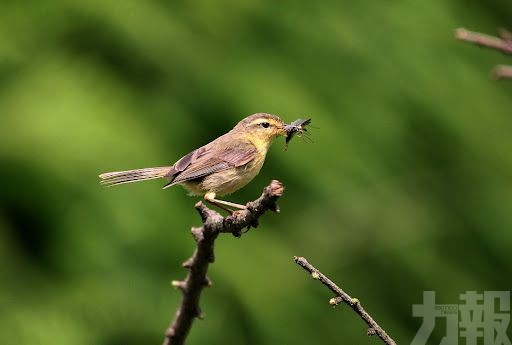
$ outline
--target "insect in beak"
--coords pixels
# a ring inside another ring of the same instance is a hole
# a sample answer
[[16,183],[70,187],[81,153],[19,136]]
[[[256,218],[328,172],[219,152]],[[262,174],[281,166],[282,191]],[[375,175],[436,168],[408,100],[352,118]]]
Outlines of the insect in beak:
[[311,119],[298,119],[294,121],[291,124],[285,125],[284,130],[286,134],[285,145],[285,150],[287,150],[289,141],[297,134],[299,137],[306,132],[307,132],[307,130],[306,126],[310,125],[311,121]]

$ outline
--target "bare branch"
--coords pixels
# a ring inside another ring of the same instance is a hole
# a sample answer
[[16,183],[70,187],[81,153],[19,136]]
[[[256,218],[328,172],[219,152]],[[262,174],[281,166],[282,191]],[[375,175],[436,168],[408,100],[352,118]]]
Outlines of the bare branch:
[[363,308],[358,299],[352,297],[345,292],[321,272],[310,264],[304,257],[299,257],[295,256],[294,261],[305,270],[310,273],[313,278],[318,280],[332,291],[336,296],[329,300],[329,304],[336,306],[343,302],[352,308],[366,323],[369,327],[367,331],[368,336],[377,335],[385,344],[392,345],[396,345],[395,341],[387,334],[384,330]]
[[455,38],[464,41],[485,47],[501,51],[508,54],[512,54],[512,40],[502,37],[510,33],[507,31],[502,29],[500,32],[501,37],[497,37],[488,35],[482,33],[474,32],[467,30],[463,28],[459,28],[455,30]]
[[[459,28],[455,30],[455,38],[464,41],[488,48],[497,50],[507,54],[512,54],[512,33],[503,28],[498,30],[499,37],[492,36],[467,30],[463,28]],[[512,66],[502,65],[498,65],[493,71],[492,76],[497,79],[512,79]]]
[[504,65],[497,65],[493,71],[493,77],[497,79],[512,79],[512,66]]
[[199,304],[199,298],[204,287],[211,286],[211,282],[206,275],[209,264],[214,262],[214,242],[220,233],[231,233],[236,237],[240,237],[244,228],[257,227],[259,217],[269,210],[279,212],[276,202],[285,189],[279,181],[274,180],[263,191],[262,195],[257,200],[247,203],[247,210],[238,211],[227,217],[223,217],[218,213],[206,207],[202,202],[198,202],[195,206],[201,216],[203,224],[200,228],[192,228],[192,233],[197,245],[192,257],[184,262],[183,267],[190,269],[184,281],[173,281],[172,285],[182,291],[183,297],[180,305],[172,322],[165,333],[164,345],[180,345],[184,343],[195,318],[203,319]]

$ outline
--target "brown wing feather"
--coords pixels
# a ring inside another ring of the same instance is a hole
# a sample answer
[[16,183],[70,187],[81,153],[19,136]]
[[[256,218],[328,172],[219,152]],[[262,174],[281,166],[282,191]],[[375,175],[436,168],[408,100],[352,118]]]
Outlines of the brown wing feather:
[[192,180],[209,175],[213,173],[227,169],[230,167],[230,164],[226,162],[214,159],[210,159],[210,160],[202,162],[197,162],[201,164],[192,164],[184,171],[176,176],[172,183],[175,184],[186,181]]
[[168,177],[173,178],[164,188],[183,182],[203,177],[227,169],[244,165],[252,160],[257,152],[256,148],[250,143],[244,143],[235,147],[229,147],[222,151],[212,150],[210,144],[202,147],[188,154],[182,158],[175,164],[170,172]]
[[234,166],[238,167],[246,164],[252,160],[256,156],[257,151],[254,145],[248,142],[247,144],[239,146],[235,148],[231,148],[224,151],[220,154],[220,158],[224,161]]
[[206,145],[195,150],[184,156],[175,163],[167,174],[166,177],[171,179],[171,183],[177,175],[182,172],[189,167],[189,165],[193,163],[203,156],[207,155],[210,150],[211,145]]

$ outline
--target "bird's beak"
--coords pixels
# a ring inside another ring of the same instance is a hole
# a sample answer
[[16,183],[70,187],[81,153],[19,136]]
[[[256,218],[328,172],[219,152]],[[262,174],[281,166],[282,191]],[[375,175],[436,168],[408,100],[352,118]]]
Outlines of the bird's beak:
[[287,136],[286,125],[287,124],[285,124],[281,125],[281,126],[277,128],[277,134],[280,136]]

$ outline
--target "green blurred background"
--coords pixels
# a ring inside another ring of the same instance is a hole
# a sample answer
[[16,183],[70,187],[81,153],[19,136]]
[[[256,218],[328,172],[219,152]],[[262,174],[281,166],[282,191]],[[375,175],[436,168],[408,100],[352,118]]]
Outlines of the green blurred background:
[[[459,304],[459,294],[469,290],[510,290],[512,269],[512,84],[493,81],[488,75],[494,64],[512,62],[501,54],[453,40],[453,29],[460,26],[493,34],[501,26],[512,27],[510,1],[433,0],[429,1],[325,1],[321,2],[269,1],[1,1],[0,7],[0,344],[159,344],[182,296],[169,283],[187,274],[180,266],[195,248],[189,229],[200,222],[192,199],[179,187],[161,191],[161,180],[109,189],[98,186],[98,172],[165,165],[225,132],[244,116],[257,112],[275,113],[288,121],[301,117],[313,118],[313,144],[294,139],[285,153],[282,138],[272,147],[262,172],[250,185],[229,199],[238,203],[256,198],[271,179],[280,179],[286,186],[279,215],[265,214],[259,228],[238,239],[226,235],[217,240],[216,261],[208,272],[215,286],[203,293],[202,305],[206,320],[194,323],[188,344],[377,344],[379,339],[366,337],[366,327],[348,307],[329,308],[330,293],[293,263],[292,255],[304,255],[361,302],[401,345],[410,343],[422,321],[412,316],[412,305],[421,303],[423,290],[436,290],[438,303]],[[445,333],[440,321],[431,340],[435,345]]]

